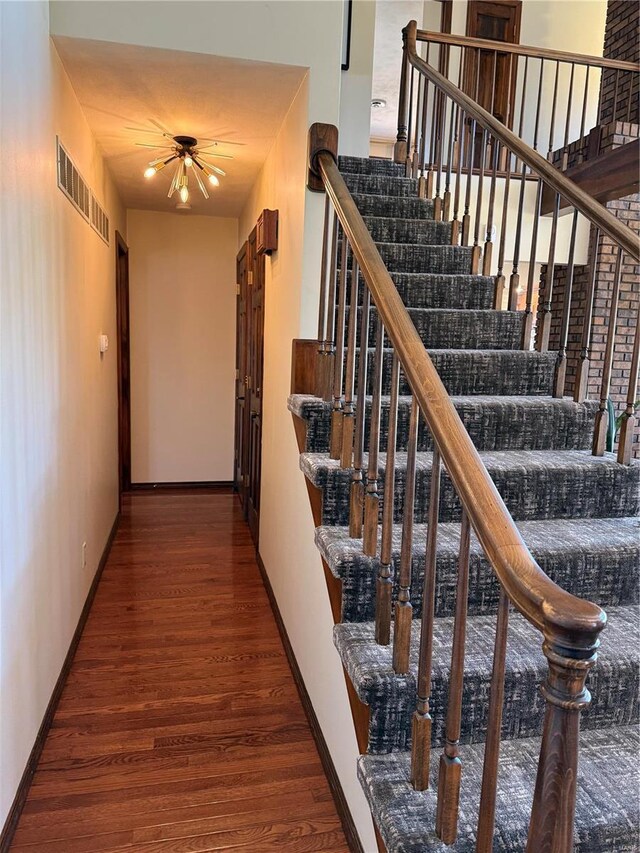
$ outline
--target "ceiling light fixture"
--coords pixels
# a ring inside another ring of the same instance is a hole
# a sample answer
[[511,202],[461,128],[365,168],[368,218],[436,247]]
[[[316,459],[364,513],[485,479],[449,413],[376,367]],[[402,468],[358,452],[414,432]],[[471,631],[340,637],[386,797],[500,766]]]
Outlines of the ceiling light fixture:
[[384,109],[387,105],[386,99],[378,98],[374,98],[371,102],[371,107],[376,110],[380,109]]
[[[199,173],[202,172],[211,186],[218,187],[220,183],[217,174],[224,177],[226,173],[221,169],[206,161],[203,157],[211,157],[229,159],[233,159],[231,155],[219,154],[206,150],[217,146],[219,141],[215,140],[204,140],[211,143],[200,148],[196,137],[179,135],[171,136],[167,131],[161,134],[171,142],[165,146],[158,146],[170,149],[170,153],[149,162],[144,172],[144,177],[150,179],[172,162],[177,160],[177,166],[168,193],[169,199],[177,192],[180,198],[181,205],[187,205],[190,197],[189,184],[189,170],[190,168],[197,184],[205,199],[210,198],[207,189]],[[148,147],[147,143],[136,143],[143,146]]]

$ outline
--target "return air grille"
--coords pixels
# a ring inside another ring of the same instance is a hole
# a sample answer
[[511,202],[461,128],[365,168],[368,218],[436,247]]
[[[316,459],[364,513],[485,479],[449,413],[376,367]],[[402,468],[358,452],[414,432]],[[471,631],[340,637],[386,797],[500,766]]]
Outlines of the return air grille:
[[81,215],[104,241],[109,245],[109,220],[104,210],[87,184],[80,174],[60,140],[56,137],[58,173],[58,186]]

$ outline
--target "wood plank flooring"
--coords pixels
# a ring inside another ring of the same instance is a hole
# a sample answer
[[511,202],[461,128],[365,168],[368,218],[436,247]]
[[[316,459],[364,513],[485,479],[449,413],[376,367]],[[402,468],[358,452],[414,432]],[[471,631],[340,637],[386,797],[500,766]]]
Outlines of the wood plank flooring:
[[125,496],[122,519],[10,850],[32,853],[107,853],[111,851],[182,853],[220,850],[348,853],[348,848],[263,586],[248,531],[235,496],[230,494],[153,492]]

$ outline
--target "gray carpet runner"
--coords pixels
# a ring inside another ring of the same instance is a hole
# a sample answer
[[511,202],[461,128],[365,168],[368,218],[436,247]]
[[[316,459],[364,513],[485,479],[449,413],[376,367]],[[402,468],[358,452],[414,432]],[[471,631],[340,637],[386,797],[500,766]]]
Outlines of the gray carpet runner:
[[[588,677],[594,703],[583,715],[574,849],[588,853],[640,850],[638,795],[640,644],[640,465],[620,466],[610,453],[598,459],[590,454],[596,401],[579,404],[551,396],[556,355],[521,350],[522,314],[493,310],[494,279],[470,274],[470,249],[449,246],[450,224],[433,221],[433,202],[417,198],[417,181],[405,178],[403,167],[379,159],[340,158],[340,168],[416,327],[472,439],[536,560],[550,577],[567,590],[604,606],[609,618],[597,664]],[[316,544],[330,572],[342,581],[342,619],[334,630],[334,643],[358,697],[370,707],[369,750],[359,760],[358,775],[388,853],[474,851],[499,586],[474,534],[471,543],[461,757],[463,766],[458,840],[448,849],[435,836],[437,766],[447,702],[461,510],[448,478],[443,475],[438,533],[431,712],[433,719],[432,789],[415,793],[409,782],[410,721],[414,706],[427,528],[426,524],[433,445],[425,423],[419,427],[411,599],[414,610],[410,672],[403,677],[393,673],[390,647],[379,647],[374,641],[375,589],[380,559],[362,555],[362,541],[349,538],[348,514],[351,474],[328,456],[331,404],[305,394],[289,398],[289,410],[306,425],[306,445],[299,461],[305,477],[322,492],[322,525],[316,530]],[[539,633],[512,609],[509,629],[494,851],[522,851],[525,847],[538,758],[544,704],[538,689],[547,669]],[[410,401],[408,385],[401,375],[392,557],[393,583],[399,566]],[[379,494],[384,489],[391,351],[384,349]],[[368,336],[369,394],[375,329],[375,310]],[[363,400],[368,425],[372,398]]]

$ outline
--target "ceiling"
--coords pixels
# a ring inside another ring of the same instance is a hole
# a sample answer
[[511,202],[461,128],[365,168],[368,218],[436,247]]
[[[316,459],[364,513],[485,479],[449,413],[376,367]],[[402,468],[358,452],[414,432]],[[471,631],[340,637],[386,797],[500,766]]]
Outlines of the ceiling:
[[[207,201],[190,180],[192,214],[238,217],[306,71],[301,67],[232,59],[187,52],[165,50],[57,36],[54,42],[91,129],[104,156],[126,208],[175,212],[178,198],[167,199],[167,194],[174,170],[169,166],[150,180],[142,175],[148,162],[165,152],[135,146],[136,142],[165,144],[167,140],[152,134],[156,129],[149,119],[160,122],[174,134],[229,140],[243,145],[220,144],[215,151],[235,158],[210,160],[227,173],[217,188],[207,186],[211,196]],[[140,128],[139,133],[126,127]]]
[[370,137],[376,140],[395,140],[397,129],[397,117],[402,51],[402,30],[411,19],[421,23],[423,15],[423,0],[378,0],[376,7],[375,36],[373,70],[372,98],[380,98],[386,100],[386,107],[382,109],[372,109]]

